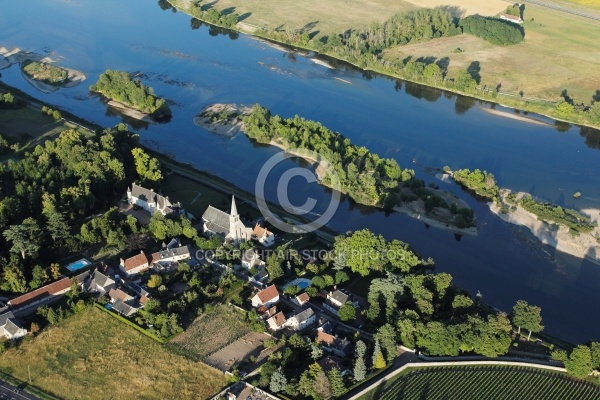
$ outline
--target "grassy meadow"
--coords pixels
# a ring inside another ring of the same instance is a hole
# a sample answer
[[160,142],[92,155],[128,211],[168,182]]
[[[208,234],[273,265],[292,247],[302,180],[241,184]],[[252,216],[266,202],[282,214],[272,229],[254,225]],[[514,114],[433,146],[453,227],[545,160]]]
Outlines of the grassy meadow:
[[[481,84],[494,88],[500,83],[502,92],[518,95],[521,91],[525,97],[555,102],[559,100],[564,88],[575,101],[589,104],[595,91],[600,89],[600,28],[600,22],[560,11],[527,3],[524,14],[526,37],[524,42],[511,46],[496,46],[476,37],[465,35],[434,40],[385,50],[385,59],[399,59],[425,57],[448,58],[450,78],[456,70],[466,68],[473,62],[478,62],[480,67]],[[351,0],[334,0],[325,3],[312,0],[301,3],[285,0],[267,3],[257,0],[217,0],[212,7],[237,13],[242,16],[243,22],[271,29],[303,29],[317,36],[333,32],[340,33],[349,28],[365,27],[373,20],[383,21],[398,12],[423,7],[445,7],[457,17],[478,13],[484,15],[496,15],[505,10],[509,3],[501,0],[480,1],[476,0],[373,0],[369,1]],[[553,4],[600,15],[600,0],[548,0]],[[463,52],[455,52],[459,47]]]
[[28,381],[28,367],[30,368],[32,383],[43,390],[65,399],[178,399],[194,399],[207,398],[226,385],[227,379],[224,374],[204,364],[191,361],[171,351],[100,310],[91,307],[55,325],[46,328],[36,337],[22,341],[18,347],[9,349],[0,355],[0,370],[24,381]]

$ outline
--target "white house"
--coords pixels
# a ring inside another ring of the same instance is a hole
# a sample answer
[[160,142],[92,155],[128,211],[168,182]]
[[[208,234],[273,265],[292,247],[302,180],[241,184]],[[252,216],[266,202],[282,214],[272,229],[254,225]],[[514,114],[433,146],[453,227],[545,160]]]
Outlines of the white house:
[[287,322],[283,312],[278,312],[278,313],[271,317],[267,320],[269,327],[272,331],[277,331],[282,329],[286,326],[286,322]]
[[0,318],[0,337],[3,337],[7,339],[17,339],[26,335],[27,334],[27,330],[23,328],[15,317],[13,313],[5,308],[4,311],[1,311]]
[[302,330],[307,327],[315,323],[316,319],[316,315],[311,308],[307,308],[301,312],[294,315],[287,319],[286,326],[298,331]]
[[224,240],[229,240],[235,243],[249,240],[251,235],[251,229],[246,227],[240,219],[237,209],[234,196],[232,196],[231,212],[229,214],[214,207],[209,206],[202,216],[204,233],[208,235],[217,235],[223,237]]
[[156,212],[160,212],[163,216],[172,213],[180,213],[185,215],[185,210],[182,208],[180,203],[172,203],[169,198],[156,193],[155,193],[153,189],[147,189],[134,183],[127,191],[127,197],[129,204],[136,205],[147,211],[152,215]]
[[241,262],[242,267],[248,270],[252,269],[255,266],[259,267],[264,267],[265,265],[264,261],[261,260],[259,256],[254,250],[250,249],[245,251],[242,253]]
[[260,291],[253,297],[251,301],[253,307],[257,308],[263,306],[269,307],[274,304],[276,304],[279,300],[279,293],[275,285],[271,285],[265,289]]
[[138,254],[125,260],[121,258],[119,268],[122,272],[128,276],[131,276],[142,272],[150,268],[149,262],[147,257],[143,251]]
[[171,248],[166,248],[158,252],[152,254],[150,264],[151,266],[156,267],[156,264],[165,263],[167,264],[176,263],[182,260],[191,259],[191,254],[188,245]]
[[325,308],[333,314],[338,315],[339,310],[341,306],[350,301],[354,307],[358,307],[358,302],[352,300],[352,295],[345,293],[337,289],[336,291],[328,293],[326,300],[323,304]]
[[251,237],[256,240],[264,246],[268,247],[274,244],[275,239],[275,235],[270,231],[268,229],[264,228],[257,223],[255,227],[252,232]]

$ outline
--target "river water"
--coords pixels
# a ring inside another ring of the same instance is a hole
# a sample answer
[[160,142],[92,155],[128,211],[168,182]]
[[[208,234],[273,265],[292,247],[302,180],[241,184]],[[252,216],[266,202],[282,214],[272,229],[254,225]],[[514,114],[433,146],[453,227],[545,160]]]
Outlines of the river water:
[[[172,102],[173,118],[168,124],[132,124],[145,143],[228,180],[246,190],[253,191],[256,176],[267,159],[279,150],[253,144],[242,134],[231,140],[207,132],[194,125],[192,119],[203,106],[216,102],[247,104],[259,103],[284,116],[298,115],[318,121],[384,157],[395,157],[402,167],[415,168],[418,177],[435,182],[420,166],[487,169],[495,174],[500,186],[527,192],[565,206],[600,208],[599,132],[561,124],[536,115],[546,126],[489,114],[490,104],[361,71],[341,63],[331,62],[335,69],[326,68],[299,54],[281,51],[251,37],[208,27],[179,12],[164,10],[154,1],[35,0],[31,1],[3,0],[0,15],[0,46],[47,54],[64,66],[84,71],[88,80],[77,87],[44,94],[27,83],[16,65],[0,71],[3,81],[43,101],[57,105],[91,121],[110,127],[122,121],[122,117],[109,111],[103,101],[87,90],[107,68],[139,73],[142,80]],[[600,338],[600,266],[539,246],[527,231],[504,223],[454,185],[437,182],[442,189],[453,191],[475,208],[480,236],[457,238],[451,233],[431,228],[407,216],[359,207],[344,199],[329,226],[342,232],[366,227],[387,237],[403,240],[424,256],[435,258],[437,270],[452,273],[456,284],[474,293],[480,291],[488,303],[508,311],[518,298],[541,306],[547,332],[575,342]],[[318,199],[317,211],[326,208],[330,194],[317,184],[302,185],[300,180],[291,180],[295,186],[290,195],[300,205],[308,195]],[[267,182],[275,181],[283,172],[299,164],[290,159],[278,165]],[[275,200],[275,183],[267,187],[267,199]],[[571,195],[578,190],[584,195],[576,201]]]

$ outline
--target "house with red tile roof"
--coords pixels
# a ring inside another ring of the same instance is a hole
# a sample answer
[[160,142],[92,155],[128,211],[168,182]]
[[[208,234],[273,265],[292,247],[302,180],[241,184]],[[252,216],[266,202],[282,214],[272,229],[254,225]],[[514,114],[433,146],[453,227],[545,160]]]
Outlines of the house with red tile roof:
[[287,320],[286,319],[283,313],[284,312],[279,312],[267,320],[270,329],[274,331],[277,331],[284,328],[286,325]]
[[269,307],[274,304],[276,304],[279,300],[279,293],[275,285],[271,285],[265,289],[258,292],[252,299],[252,306],[256,308],[265,305]]
[[142,272],[150,268],[149,261],[147,257],[143,251],[139,252],[141,253],[126,259],[125,260],[121,258],[119,268],[122,272],[128,276],[134,275]]

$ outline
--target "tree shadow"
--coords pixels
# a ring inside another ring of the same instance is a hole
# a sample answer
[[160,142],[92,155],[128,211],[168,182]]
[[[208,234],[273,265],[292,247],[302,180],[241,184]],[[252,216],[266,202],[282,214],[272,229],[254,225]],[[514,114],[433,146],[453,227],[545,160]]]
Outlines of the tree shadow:
[[164,11],[168,10],[174,7],[166,0],[159,0],[158,3],[159,7]]
[[450,61],[449,57],[444,57],[437,60],[436,63],[442,72],[444,76],[447,74],[448,66],[449,68]]
[[462,96],[458,95],[455,104],[455,113],[459,115],[465,114],[470,109],[475,106],[475,99],[470,97],[464,96]]
[[476,82],[479,86],[481,79],[480,73],[481,69],[480,62],[478,61],[474,61],[468,66],[467,71]]
[[214,7],[214,5],[219,1],[217,0],[214,1],[209,3],[207,3],[201,6],[201,11],[207,11],[212,8]]
[[561,97],[565,100],[564,101],[570,104],[573,104],[573,99],[572,97],[568,95],[568,93],[567,89],[563,89],[561,93]]
[[427,65],[432,64],[436,62],[437,58],[432,56],[428,56],[430,57],[420,57],[415,60],[416,62],[420,62],[425,64]]
[[600,131],[592,128],[586,127],[581,127],[579,134],[585,139],[585,143],[589,148],[596,149],[600,149]]
[[600,102],[600,90],[596,90],[595,94],[592,97],[592,101],[596,101]]
[[236,7],[231,6],[233,7],[228,7],[220,11],[222,16],[226,16],[231,14],[235,12],[236,8]]
[[308,35],[310,40],[311,40],[315,37],[320,33],[320,30],[317,30],[313,31]]
[[313,30],[317,25],[320,22],[318,21],[314,21],[308,23],[303,27],[299,30],[302,33],[309,32]]
[[438,9],[449,12],[454,18],[459,19],[465,16],[467,10],[458,6],[448,5],[442,5],[444,6],[439,6],[435,8]]
[[252,12],[247,12],[239,16],[238,17],[238,22],[244,21],[246,19],[252,15]]

